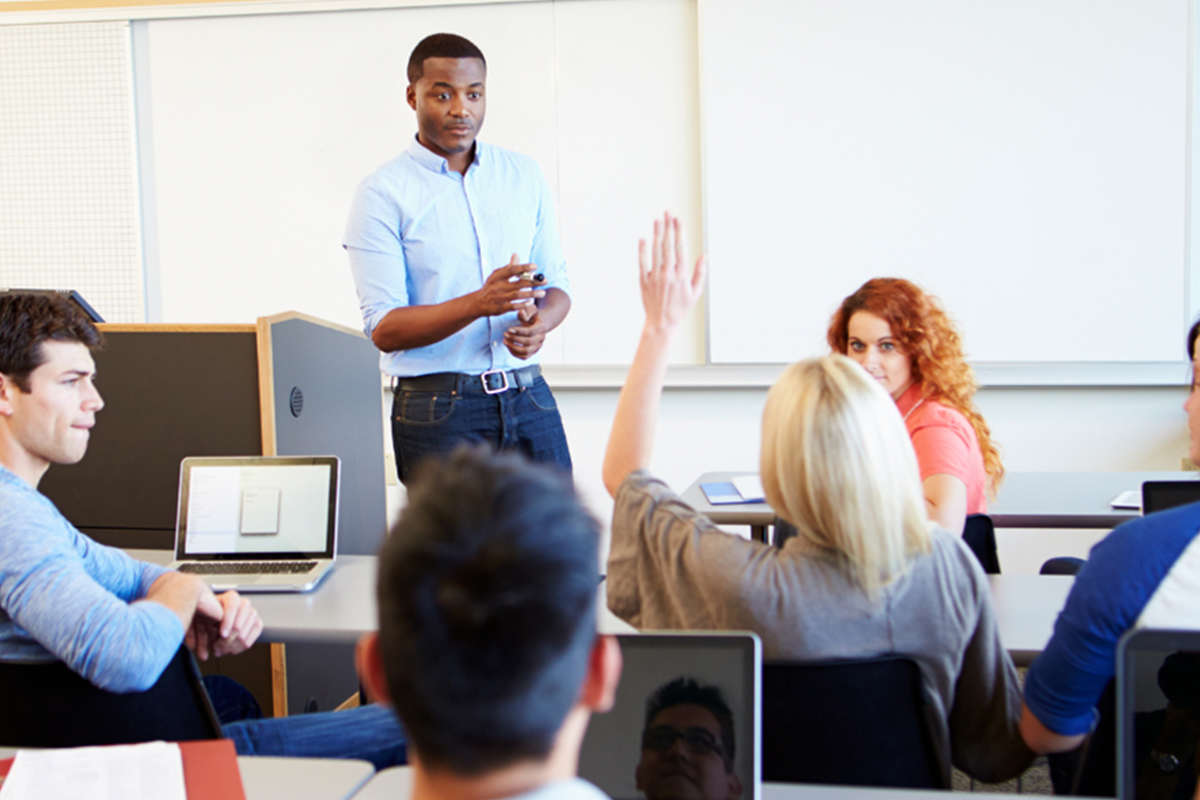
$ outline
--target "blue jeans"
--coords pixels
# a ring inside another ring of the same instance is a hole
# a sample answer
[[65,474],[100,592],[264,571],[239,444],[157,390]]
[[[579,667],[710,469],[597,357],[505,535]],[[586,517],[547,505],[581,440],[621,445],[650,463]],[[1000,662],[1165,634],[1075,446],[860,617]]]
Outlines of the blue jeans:
[[443,392],[398,390],[393,396],[392,430],[399,480],[406,484],[417,464],[427,456],[448,451],[463,442],[487,444],[493,448],[519,450],[533,461],[554,464],[570,472],[572,465],[561,421],[553,395],[545,380],[539,376],[529,388],[515,388],[493,395],[485,394],[479,381],[463,381],[461,391]]
[[222,734],[233,741],[238,755],[256,755],[324,758],[356,758],[370,761],[377,770],[407,763],[407,747],[403,728],[390,708],[377,703],[341,711],[317,712],[278,718],[249,719],[222,725]]

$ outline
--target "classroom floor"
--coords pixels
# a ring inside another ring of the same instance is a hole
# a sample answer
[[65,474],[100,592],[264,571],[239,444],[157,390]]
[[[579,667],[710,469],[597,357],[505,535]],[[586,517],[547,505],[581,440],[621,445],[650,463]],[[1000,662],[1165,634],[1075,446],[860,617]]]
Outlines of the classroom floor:
[[[952,791],[963,791],[1049,795],[1053,794],[1052,785],[1046,756],[1039,756],[1023,774],[1012,780],[994,784],[990,784],[972,780],[968,775],[956,769],[952,770]],[[1018,667],[1018,674],[1022,688],[1026,679],[1027,668]]]

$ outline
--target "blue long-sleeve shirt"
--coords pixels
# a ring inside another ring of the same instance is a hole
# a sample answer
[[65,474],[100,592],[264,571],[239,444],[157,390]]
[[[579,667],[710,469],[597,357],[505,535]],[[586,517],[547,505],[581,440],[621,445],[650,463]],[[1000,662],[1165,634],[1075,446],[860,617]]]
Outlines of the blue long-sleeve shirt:
[[177,616],[162,604],[142,600],[152,583],[168,570],[162,567],[134,560],[120,550],[97,544],[70,524],[49,500],[14,474],[0,466],[0,661],[35,662],[59,659],[97,686],[117,692],[144,690],[154,683],[179,647],[185,633]]
[[1028,671],[1024,691],[1026,705],[1049,730],[1064,735],[1087,733],[1095,719],[1094,707],[1108,681],[1115,675],[1118,643],[1123,634],[1134,627],[1200,629],[1200,502],[1144,516],[1120,525],[1092,548],[1057,618],[1050,642]]
[[[424,147],[414,138],[407,150],[366,178],[357,189],[343,241],[349,255],[367,336],[392,309],[403,306],[436,304],[479,290],[491,272],[508,264],[513,253],[521,263],[534,263],[546,279],[542,286],[570,292],[552,198],[538,165],[532,158],[477,141],[474,159],[463,176],[449,167],[447,160]],[[495,368],[511,369],[539,362],[538,353],[525,360],[512,355],[503,343],[503,333],[517,322],[516,312],[476,319],[457,332],[431,345],[381,354],[381,371],[398,377],[449,371],[476,374]]]

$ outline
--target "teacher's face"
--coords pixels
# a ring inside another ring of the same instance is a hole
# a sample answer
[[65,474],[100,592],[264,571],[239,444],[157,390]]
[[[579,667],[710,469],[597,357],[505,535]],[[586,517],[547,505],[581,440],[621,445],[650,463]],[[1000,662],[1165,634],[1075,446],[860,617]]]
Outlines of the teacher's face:
[[1190,457],[1194,463],[1200,464],[1200,338],[1198,338],[1193,352],[1192,371],[1192,378],[1190,392],[1184,404],[1184,409],[1187,414],[1190,440]]
[[457,58],[433,57],[423,61],[423,76],[407,87],[407,101],[417,114],[419,141],[432,151],[450,159],[469,152],[482,125],[486,111],[485,90],[486,71],[482,60],[475,58]]
[[900,346],[893,336],[890,326],[885,319],[866,311],[858,311],[851,316],[848,325],[847,355],[866,369],[894,399],[898,399],[913,382],[911,357]]

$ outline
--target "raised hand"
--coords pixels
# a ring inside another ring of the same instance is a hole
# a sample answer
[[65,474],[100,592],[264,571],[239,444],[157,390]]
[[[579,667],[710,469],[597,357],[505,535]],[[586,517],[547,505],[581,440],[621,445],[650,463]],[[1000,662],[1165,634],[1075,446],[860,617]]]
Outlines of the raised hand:
[[687,267],[679,219],[665,212],[663,218],[654,222],[652,243],[648,249],[645,239],[640,239],[638,245],[640,287],[647,328],[663,331],[670,330],[677,326],[695,304],[703,289],[705,272],[705,258],[699,257],[689,272]]

